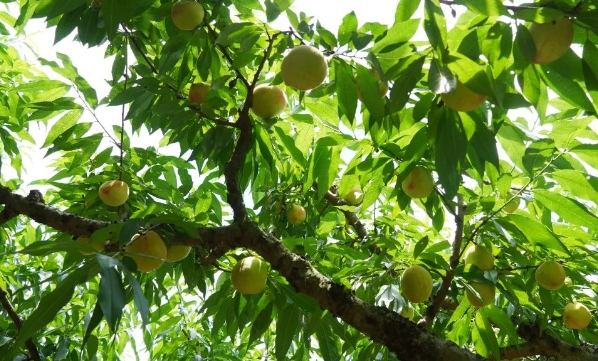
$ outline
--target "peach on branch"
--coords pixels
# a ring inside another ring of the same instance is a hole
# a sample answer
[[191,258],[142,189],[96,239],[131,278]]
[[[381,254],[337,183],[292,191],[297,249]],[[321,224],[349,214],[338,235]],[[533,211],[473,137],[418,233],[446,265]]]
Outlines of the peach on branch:
[[189,101],[193,103],[200,104],[205,103],[205,98],[207,94],[211,88],[210,84],[203,82],[197,82],[199,83],[194,83],[190,86],[189,93]]
[[475,265],[478,269],[483,270],[491,270],[494,266],[494,257],[492,254],[492,252],[482,245],[476,245],[474,244],[468,248],[464,255],[464,260],[466,265],[469,264]]
[[549,290],[554,291],[560,289],[563,285],[565,281],[566,276],[564,268],[560,263],[553,261],[545,261],[536,269],[535,274],[535,279],[538,284],[542,287]]
[[425,198],[430,195],[434,187],[434,182],[430,171],[424,167],[420,166],[416,166],[410,173],[403,181],[402,186],[403,191],[411,198]]
[[195,1],[191,0],[186,0],[174,3],[171,8],[171,15],[173,22],[178,29],[183,30],[192,30],[202,23],[205,13],[203,6],[199,3]]
[[179,244],[175,245],[171,245],[169,249],[168,247],[166,258],[165,256],[166,261],[173,262],[177,262],[182,260],[188,256],[191,250],[191,246],[181,245],[177,245]]
[[242,294],[256,294],[261,292],[265,288],[267,279],[267,264],[258,258],[250,256],[238,261],[233,268],[231,275],[231,281],[234,288]]
[[533,62],[537,64],[543,64],[553,62],[565,54],[572,44],[574,32],[572,20],[566,18],[562,18],[558,20],[546,23],[532,23],[529,28],[532,37],[536,48],[536,53]]
[[135,262],[139,271],[148,272],[157,269],[162,266],[167,255],[167,248],[161,237],[154,231],[148,231],[147,233],[135,235],[130,243],[125,248],[124,254],[132,258]]
[[258,116],[263,119],[270,119],[279,115],[284,109],[287,103],[287,99],[285,93],[278,86],[272,86],[260,85],[254,89],[251,110]]
[[306,218],[306,213],[305,209],[301,206],[297,204],[294,204],[287,208],[286,213],[287,220],[292,224],[294,225],[298,225],[302,223]]
[[450,108],[457,111],[463,111],[465,112],[474,110],[480,106],[486,99],[486,96],[474,93],[457,79],[457,85],[455,90],[451,92],[441,94],[440,96],[445,105]]
[[99,197],[106,205],[113,206],[119,206],[123,204],[127,201],[129,194],[129,189],[128,184],[123,181],[119,180],[112,180],[104,183],[100,186],[99,191]]
[[344,199],[349,205],[356,206],[362,203],[364,195],[363,191],[358,187],[353,187],[344,197]]
[[477,282],[473,282],[469,285],[479,294],[479,298],[472,292],[468,288],[466,291],[467,297],[472,305],[477,308],[486,306],[494,302],[495,296],[495,286],[491,284],[487,283]]
[[578,302],[573,302],[567,304],[564,309],[563,315],[563,319],[565,326],[572,329],[581,330],[586,328],[591,322],[592,316],[588,308],[584,305]]
[[293,48],[283,59],[281,66],[281,72],[284,83],[288,86],[301,90],[308,90],[316,87],[323,83],[327,75],[328,65],[325,57],[319,50],[311,46],[305,45],[300,45]]
[[401,276],[400,281],[400,286],[403,294],[411,303],[420,303],[426,301],[430,296],[432,291],[433,281],[431,275],[424,267],[417,265],[413,265],[406,269]]

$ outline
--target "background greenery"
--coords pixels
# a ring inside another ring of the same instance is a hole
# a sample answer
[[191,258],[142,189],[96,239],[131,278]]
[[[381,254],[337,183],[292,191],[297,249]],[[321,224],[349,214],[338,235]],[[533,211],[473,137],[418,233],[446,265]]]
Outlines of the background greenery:
[[[0,11],[0,133],[1,161],[0,298],[9,301],[23,325],[16,323],[8,305],[0,309],[0,353],[9,360],[40,359],[57,360],[118,359],[186,360],[469,360],[478,357],[595,360],[591,345],[597,343],[597,322],[581,332],[563,328],[563,306],[574,299],[596,309],[598,158],[596,123],[598,88],[597,1],[559,0],[521,4],[494,0],[402,0],[397,3],[394,24],[360,23],[359,14],[347,13],[338,29],[326,29],[304,9],[291,10],[292,0],[205,0],[205,24],[193,31],[178,31],[170,18],[171,1],[2,0],[20,9],[17,18]],[[90,47],[106,45],[106,55],[113,63],[111,74],[105,74],[112,92],[102,100],[64,54],[57,54],[58,62],[38,58],[45,69],[24,60],[12,43],[24,30],[28,20],[42,18],[54,29],[56,42],[76,33],[76,40]],[[138,229],[159,228],[167,242],[193,244],[193,256],[149,274],[136,273],[129,259],[119,260],[118,251]],[[279,70],[285,51],[301,42],[315,45],[329,58],[329,77],[323,85],[305,93],[284,87]],[[494,305],[473,309],[464,295],[466,285],[480,275],[448,260],[453,252],[459,255],[470,243],[484,243],[496,255],[496,268],[482,275],[498,288]],[[561,59],[546,65],[530,64],[535,50],[526,26],[530,21],[547,22],[565,16],[575,19],[574,45]],[[415,263],[426,266],[436,280],[432,300],[415,306],[417,326],[395,316],[406,304],[397,285],[402,270]],[[245,297],[232,289],[229,272],[236,260],[250,253],[274,260],[265,292]],[[431,90],[449,71],[489,101],[473,112],[456,112],[443,106]],[[290,103],[277,122],[265,122],[251,115],[244,106],[256,82],[282,86]],[[400,183],[417,163],[434,170],[436,191],[425,200],[412,200],[401,191]],[[535,267],[548,258],[562,262],[571,281],[555,293],[539,288],[533,278]],[[31,184],[23,182],[23,143],[53,157],[50,174]],[[101,182],[121,177],[132,187],[129,201],[119,209],[105,207],[96,195]],[[375,316],[358,323],[341,311],[345,297],[355,297],[379,308],[365,308],[390,325],[385,339],[376,336]],[[96,229],[93,239],[112,239],[106,254],[83,257],[72,237],[87,234]],[[204,107],[191,106],[185,99],[189,84],[202,79],[214,86]],[[278,202],[304,205],[308,221],[296,227],[271,208]],[[83,114],[104,107],[123,107],[122,123],[107,127],[105,119],[82,120]],[[340,200],[345,193],[357,184],[366,192],[362,206],[352,208]],[[43,185],[45,208],[15,197]],[[391,84],[388,96],[380,97],[370,66]],[[501,211],[510,193],[523,200],[513,215]],[[459,347],[453,353],[428,356],[444,339]],[[314,281],[314,269],[351,293]],[[292,29],[273,29],[267,24],[281,17],[289,20]],[[247,218],[238,203],[227,204],[235,190],[244,196]],[[239,189],[223,174],[232,158]],[[160,134],[160,144],[149,144],[138,134]],[[256,236],[243,222],[259,225],[269,236]],[[48,129],[42,140],[33,138],[39,123]],[[179,154],[163,153],[163,146],[178,145]],[[455,26],[446,29],[447,17],[457,17]],[[363,100],[358,100],[355,78],[359,81]],[[83,217],[58,216],[54,209]],[[41,208],[47,219],[33,213]]]

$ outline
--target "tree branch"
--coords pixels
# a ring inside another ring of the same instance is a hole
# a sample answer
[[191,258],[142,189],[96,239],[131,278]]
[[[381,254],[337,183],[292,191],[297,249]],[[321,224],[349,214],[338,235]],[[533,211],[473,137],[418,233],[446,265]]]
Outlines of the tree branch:
[[433,300],[432,304],[428,306],[423,323],[428,327],[430,327],[437,313],[440,309],[447,295],[455,275],[455,271],[459,264],[461,245],[462,247],[464,224],[464,213],[465,205],[462,194],[457,195],[458,200],[456,213],[455,216],[455,226],[456,226],[454,239],[452,247],[452,252],[449,263],[450,267],[443,279],[443,282]]
[[[14,309],[9,299],[7,293],[4,289],[0,287],[0,303],[6,311],[13,322],[16,326],[19,331],[21,328],[23,323],[17,313]],[[38,351],[36,346],[30,337],[25,341],[25,345],[28,350],[30,354],[30,359],[36,361],[40,361],[41,359]]]
[[[199,237],[193,238],[182,236],[173,240],[173,243],[182,243],[209,251],[209,258],[216,258],[228,251],[240,247],[251,249],[262,257],[292,285],[296,291],[307,295],[314,299],[322,309],[326,309],[375,341],[386,346],[401,359],[409,359],[413,361],[451,361],[460,360],[467,361],[482,360],[482,358],[451,342],[438,337],[386,308],[369,305],[354,295],[352,291],[326,277],[318,271],[306,260],[290,251],[275,237],[261,229],[256,223],[246,221],[228,226],[198,229]],[[8,188],[0,186],[0,204],[8,205],[20,213],[60,231],[73,235],[88,235],[110,224],[62,212],[42,204],[29,202],[26,198],[11,192]]]
[[[359,239],[365,239],[367,236],[367,231],[365,227],[361,222],[355,213],[344,209],[340,209],[349,224],[354,228],[357,233]],[[330,190],[324,194],[324,198],[331,204],[336,206],[349,205],[346,201],[341,199],[335,191]]]
[[505,347],[500,350],[500,359],[513,359],[522,357],[537,356],[552,356],[559,360],[568,361],[598,361],[598,355],[588,352],[581,347],[569,344],[546,334],[541,334],[540,328],[537,325],[523,324],[518,327],[518,335],[527,340],[524,344]]

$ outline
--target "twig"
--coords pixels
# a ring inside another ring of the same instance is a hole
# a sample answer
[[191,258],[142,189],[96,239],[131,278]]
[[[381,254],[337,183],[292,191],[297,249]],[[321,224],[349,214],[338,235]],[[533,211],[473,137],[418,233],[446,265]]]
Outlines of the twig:
[[428,327],[430,327],[435,317],[447,295],[451,284],[454,278],[456,270],[459,264],[461,247],[463,239],[464,216],[465,205],[462,194],[457,194],[458,202],[455,217],[455,226],[456,226],[454,239],[452,247],[452,252],[449,263],[450,267],[443,279],[443,281],[433,300],[432,304],[428,306],[423,323]]
[[[515,193],[499,208],[491,213],[481,221],[479,225],[475,227],[470,236],[466,239],[466,244],[474,240],[476,236],[483,227],[489,222],[496,217],[496,216],[508,203],[514,199],[519,197],[529,186],[549,168],[563,153],[560,153],[555,156],[534,176],[530,178],[528,182]],[[461,257],[465,249],[464,247],[460,255]]]
[[[120,145],[119,174],[119,180],[122,180],[122,176],[124,160],[124,137],[125,129],[124,131],[125,119],[125,104],[122,104],[121,113],[121,120],[120,141]],[[128,74],[129,67],[128,56],[125,51],[125,71],[124,78],[125,76],[124,85],[124,90],[127,91],[129,77]],[[126,38],[129,39],[129,37]]]
[[[0,303],[6,311],[11,319],[16,326],[19,331],[23,324],[23,323],[19,316],[13,307],[9,299],[7,293],[4,289],[0,287]],[[26,347],[30,354],[30,359],[36,361],[40,361],[41,359],[38,351],[36,346],[30,337],[25,342]]]
[[[368,233],[365,227],[361,222],[355,213],[347,210],[340,209],[347,221],[353,228],[357,233],[359,239],[362,240],[366,238]],[[336,206],[349,205],[346,201],[341,199],[335,191],[327,190],[329,191],[324,194],[324,198],[332,205]],[[334,187],[330,189],[334,189]]]

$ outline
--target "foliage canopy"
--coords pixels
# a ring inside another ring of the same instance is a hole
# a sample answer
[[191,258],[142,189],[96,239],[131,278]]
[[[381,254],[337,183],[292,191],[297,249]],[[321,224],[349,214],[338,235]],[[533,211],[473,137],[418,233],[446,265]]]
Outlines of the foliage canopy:
[[[578,331],[563,326],[563,307],[576,300],[595,312],[598,234],[598,136],[595,123],[598,110],[598,2],[594,0],[558,0],[523,3],[494,0],[399,0],[392,26],[374,22],[361,24],[357,13],[347,13],[338,29],[327,29],[288,0],[203,0],[204,23],[188,32],[173,25],[170,0],[2,0],[19,12],[0,11],[0,225],[0,353],[8,360],[119,360],[132,354],[154,360],[430,360],[529,359],[596,360],[591,345],[598,342],[597,321]],[[102,100],[65,54],[56,54],[57,60],[26,61],[14,44],[30,20],[43,18],[55,33],[55,42],[74,40],[90,47],[102,46],[114,65],[106,77],[112,92]],[[285,86],[280,69],[285,53],[302,43],[312,45],[325,55],[330,68],[324,84],[304,92]],[[191,256],[148,273],[137,272],[135,262],[121,252],[137,232],[157,231],[167,245],[192,245]],[[551,23],[566,17],[573,21],[573,45],[556,61],[535,65],[536,48],[529,23]],[[229,273],[238,260],[259,255],[270,267],[265,292],[245,296],[233,289]],[[262,83],[283,88],[289,103],[278,119],[262,120],[250,111],[253,89]],[[433,281],[432,296],[423,302],[409,305],[398,287],[401,273],[415,263],[430,271]],[[545,259],[561,262],[569,279],[556,292],[537,286],[533,272]],[[411,199],[400,186],[417,165],[433,171],[434,191],[423,199]],[[23,145],[52,156],[51,173],[33,182],[27,181]],[[131,195],[122,207],[108,207],[97,197],[100,184],[118,178],[130,185]],[[494,267],[485,271],[463,262],[463,253],[472,243],[484,245],[495,256]],[[459,112],[446,105],[462,92],[482,105]],[[211,84],[202,104],[192,104],[187,98],[191,83]],[[307,220],[295,225],[288,222],[284,210],[296,204],[305,207]],[[475,308],[469,300],[482,301],[475,290],[495,287],[497,293],[488,306]],[[97,108],[122,107],[122,118],[116,122],[95,117]],[[355,207],[342,198],[354,188],[363,191],[363,202]],[[413,322],[398,315],[407,306],[416,309]],[[160,144],[148,144],[140,134],[160,134]],[[290,29],[275,29],[271,24],[281,17],[289,21]],[[88,252],[107,241],[104,251],[83,256]],[[42,139],[36,139],[38,125],[45,129]],[[72,240],[86,236],[93,245]]]

